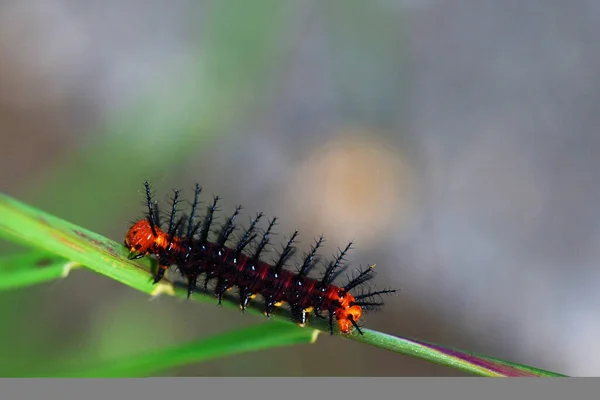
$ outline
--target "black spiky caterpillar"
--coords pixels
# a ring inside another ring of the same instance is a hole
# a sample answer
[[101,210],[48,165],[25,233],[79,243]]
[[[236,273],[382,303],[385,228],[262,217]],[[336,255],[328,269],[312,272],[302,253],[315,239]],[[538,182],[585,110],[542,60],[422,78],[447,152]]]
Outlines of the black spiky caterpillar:
[[269,243],[277,218],[272,218],[263,234],[259,234],[257,224],[264,215],[259,212],[236,242],[230,239],[236,228],[235,220],[243,207],[238,206],[219,231],[217,239],[209,240],[219,197],[215,196],[201,222],[195,223],[201,187],[197,184],[190,214],[176,219],[180,191],[176,190],[172,199],[168,230],[164,232],[160,226],[160,217],[157,204],[153,202],[149,183],[144,181],[148,212],[145,218],[133,224],[127,233],[124,244],[130,251],[130,259],[136,259],[151,254],[158,259],[159,267],[154,279],[155,284],[161,280],[169,266],[175,265],[181,274],[188,282],[188,299],[195,290],[198,279],[203,275],[205,290],[210,281],[216,281],[214,293],[220,303],[225,292],[234,287],[238,288],[240,307],[242,311],[257,294],[265,299],[265,316],[270,316],[276,307],[288,303],[294,322],[304,327],[311,311],[317,318],[329,318],[330,333],[333,334],[333,321],[334,317],[342,334],[351,333],[353,326],[362,335],[358,322],[364,309],[376,309],[384,304],[380,301],[374,301],[374,297],[395,292],[395,290],[381,290],[352,295],[351,291],[373,278],[373,266],[360,270],[356,276],[343,286],[332,285],[333,280],[348,267],[342,264],[347,253],[351,248],[352,242],[345,247],[333,261],[329,262],[321,279],[309,278],[308,274],[315,265],[317,252],[324,240],[323,235],[311,246],[311,250],[303,259],[299,270],[295,273],[283,268],[295,251],[293,244],[298,235],[297,230],[293,233],[276,261],[271,263],[261,260],[261,255]]

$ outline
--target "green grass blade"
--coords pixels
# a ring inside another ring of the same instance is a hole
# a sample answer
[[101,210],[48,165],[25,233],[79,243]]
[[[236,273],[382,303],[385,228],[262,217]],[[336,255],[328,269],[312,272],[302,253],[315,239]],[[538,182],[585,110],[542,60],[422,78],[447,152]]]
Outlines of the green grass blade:
[[104,362],[99,365],[88,367],[82,367],[69,371],[56,374],[32,374],[38,377],[76,377],[99,378],[146,377],[176,367],[203,362],[236,354],[251,352],[269,348],[279,347],[307,343],[312,343],[316,340],[318,331],[309,329],[299,329],[289,324],[274,323],[270,324],[264,324],[213,336],[181,345],[173,346],[147,353]]
[[[123,245],[20,202],[0,193],[0,235],[12,240],[50,252],[75,262],[131,287],[152,295],[166,294],[181,297],[187,297],[186,287],[175,285],[166,278],[156,285],[152,284],[152,277],[148,270],[150,262],[149,258],[133,261],[127,259],[128,252]],[[464,351],[443,347],[432,343],[389,335],[363,328],[363,337],[356,332],[343,337],[399,353],[482,376],[565,376],[563,375]],[[289,311],[283,309],[271,319],[282,324],[293,324],[290,319]],[[327,321],[313,319],[310,327],[328,333]],[[237,301],[228,294],[222,303],[225,307],[238,309]],[[214,299],[211,295],[199,293],[192,297],[194,300],[214,303]],[[247,313],[262,314],[259,304],[251,304]],[[275,324],[268,324],[274,328]]]
[[[13,241],[45,251],[75,262],[122,283],[151,294],[160,292],[161,290],[172,291],[172,285],[166,284],[152,285],[149,279],[148,270],[143,268],[140,264],[127,260],[126,253],[122,245],[56,217],[19,202],[3,194],[0,194],[0,235]],[[144,260],[148,266],[150,260]]]
[[80,266],[77,263],[55,255],[50,253],[35,251],[31,252],[0,257],[0,290],[12,290],[46,282],[57,279],[66,277],[73,268]]
[[398,352],[402,354],[428,361],[481,376],[494,377],[565,377],[565,375],[515,363],[480,355],[474,353],[439,345],[426,341],[397,337],[368,329],[363,329],[364,336],[355,335],[355,340],[370,344],[379,347]]

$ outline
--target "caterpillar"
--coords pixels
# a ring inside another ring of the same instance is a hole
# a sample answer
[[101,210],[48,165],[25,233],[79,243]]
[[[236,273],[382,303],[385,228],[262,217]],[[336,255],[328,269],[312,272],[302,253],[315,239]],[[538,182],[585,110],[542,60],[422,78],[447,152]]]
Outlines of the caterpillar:
[[177,218],[181,190],[175,190],[171,202],[171,209],[166,230],[162,229],[158,203],[153,199],[150,184],[144,181],[147,215],[132,225],[126,234],[124,244],[129,251],[129,259],[138,259],[150,254],[158,260],[158,268],[152,282],[159,283],[169,267],[174,266],[187,281],[187,294],[188,300],[196,289],[198,280],[203,277],[203,287],[207,291],[209,282],[215,282],[214,294],[220,304],[226,291],[236,287],[239,294],[239,307],[243,311],[258,294],[264,299],[264,314],[269,318],[276,308],[285,304],[289,306],[293,321],[303,328],[307,323],[310,313],[321,319],[328,318],[330,334],[333,334],[334,317],[342,334],[352,333],[354,327],[362,336],[359,322],[364,310],[374,310],[384,305],[379,296],[396,292],[391,289],[362,292],[358,294],[350,294],[374,277],[373,265],[359,270],[345,285],[338,286],[332,283],[348,266],[344,264],[345,258],[353,243],[349,243],[335,258],[326,264],[325,271],[319,279],[307,276],[318,263],[317,253],[324,241],[322,234],[303,258],[296,272],[284,269],[296,249],[293,245],[299,234],[298,230],[294,231],[277,258],[271,262],[265,261],[262,256],[270,242],[277,219],[273,217],[263,232],[258,229],[258,223],[265,215],[261,212],[257,213],[243,233],[234,241],[233,235],[237,227],[235,221],[242,210],[242,206],[236,206],[234,212],[216,232],[212,230],[220,198],[215,195],[203,218],[196,222],[201,186],[196,184],[194,198],[189,216],[183,215]]

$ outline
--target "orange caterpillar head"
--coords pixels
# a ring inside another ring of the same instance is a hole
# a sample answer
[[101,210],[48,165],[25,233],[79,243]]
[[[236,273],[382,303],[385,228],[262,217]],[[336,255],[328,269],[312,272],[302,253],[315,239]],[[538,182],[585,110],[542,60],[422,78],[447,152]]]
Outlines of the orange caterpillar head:
[[155,236],[149,221],[144,219],[137,222],[128,231],[124,242],[126,247],[130,250],[130,253],[135,253],[142,256],[151,252],[155,246],[162,233],[158,227],[154,227],[158,237]]
[[362,306],[355,304],[356,300],[355,297],[348,293],[340,290],[338,293],[337,299],[341,305],[335,310],[335,316],[341,333],[346,334],[350,333],[362,315]]

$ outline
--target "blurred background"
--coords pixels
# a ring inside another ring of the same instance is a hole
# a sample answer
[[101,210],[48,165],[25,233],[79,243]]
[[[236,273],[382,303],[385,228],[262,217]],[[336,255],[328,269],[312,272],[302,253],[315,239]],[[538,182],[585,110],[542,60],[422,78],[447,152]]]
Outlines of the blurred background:
[[[150,179],[161,202],[176,188],[190,200],[196,181],[204,186],[204,200],[218,193],[225,212],[242,203],[247,217],[259,210],[280,218],[279,239],[300,228],[302,251],[322,232],[327,238],[325,256],[354,239],[353,264],[377,263],[375,285],[402,288],[397,297],[387,297],[383,311],[365,316],[369,328],[470,350],[571,375],[600,376],[600,289],[600,186],[598,182],[600,63],[600,2],[593,0],[468,0],[457,2],[438,0],[222,1],[0,0],[0,191],[120,242],[130,223],[144,212],[142,182]],[[90,271],[77,270],[66,279],[24,290],[0,293],[0,376],[10,376],[51,367],[63,359],[96,361],[117,358],[263,322],[262,318],[166,297],[154,299]],[[462,373],[324,334],[313,344],[248,354],[167,371],[163,375],[458,376]],[[23,250],[10,243],[0,242],[2,253]]]

